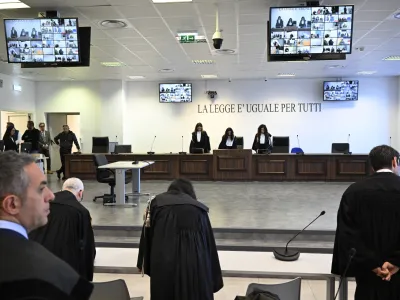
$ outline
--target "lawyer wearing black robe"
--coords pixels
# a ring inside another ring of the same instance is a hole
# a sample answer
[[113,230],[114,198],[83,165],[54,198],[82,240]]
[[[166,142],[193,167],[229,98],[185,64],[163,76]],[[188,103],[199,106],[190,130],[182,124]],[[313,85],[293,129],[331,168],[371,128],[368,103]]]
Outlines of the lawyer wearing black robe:
[[332,274],[342,275],[348,262],[350,249],[355,248],[356,252],[346,276],[355,277],[357,284],[355,300],[400,300],[400,273],[393,275],[390,281],[384,281],[374,273],[373,269],[380,267],[387,261],[396,266],[400,266],[400,177],[386,169],[374,174],[362,181],[352,184],[345,192],[342,197],[337,218],[337,226],[332,265]]
[[0,229],[0,299],[5,300],[35,299],[48,300],[84,300],[89,299],[93,289],[93,285],[89,282],[81,277],[67,264],[52,254],[41,245],[28,239],[17,232],[7,229]]
[[201,131],[201,136],[200,141],[198,141],[197,134],[197,132],[193,132],[192,135],[189,152],[192,153],[194,153],[193,149],[196,148],[200,148],[204,149],[204,153],[210,153],[211,148],[210,143],[209,137],[206,131]]
[[50,204],[50,212],[47,225],[33,231],[29,235],[30,239],[34,240],[41,244],[51,252],[66,262],[72,267],[84,278],[90,281],[93,281],[94,262],[96,251],[93,230],[91,224],[91,217],[89,212],[76,198],[74,194],[69,191],[62,191],[54,194],[56,198]]
[[150,227],[143,227],[138,258],[137,267],[151,278],[151,300],[212,300],[214,294],[223,287],[223,280],[217,251],[212,229],[208,216],[208,208],[188,195],[175,190],[170,191],[159,195],[151,202]]

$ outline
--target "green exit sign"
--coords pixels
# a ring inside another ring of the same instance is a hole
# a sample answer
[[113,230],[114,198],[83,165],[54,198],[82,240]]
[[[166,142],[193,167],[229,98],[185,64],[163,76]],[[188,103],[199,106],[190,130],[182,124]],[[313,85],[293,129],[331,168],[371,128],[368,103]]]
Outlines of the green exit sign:
[[179,38],[179,42],[182,43],[206,43],[206,41],[205,37],[201,36],[191,35],[180,35]]

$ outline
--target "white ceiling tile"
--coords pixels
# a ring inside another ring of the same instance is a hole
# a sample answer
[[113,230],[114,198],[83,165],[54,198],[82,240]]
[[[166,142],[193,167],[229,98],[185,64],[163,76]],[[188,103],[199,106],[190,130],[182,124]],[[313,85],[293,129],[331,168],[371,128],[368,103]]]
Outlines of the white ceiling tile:
[[382,1],[370,0],[360,9],[365,10],[369,10],[373,11],[380,10],[391,10],[393,11],[399,8],[400,8],[400,5],[398,0],[388,0]]
[[[114,7],[116,11],[120,12],[124,17],[128,19],[131,18],[152,18],[159,17],[158,13],[156,11],[153,6],[134,6],[128,5],[130,6],[112,6]],[[134,1],[132,1],[133,5]]]
[[135,37],[137,38],[122,38],[116,39],[119,43],[123,45],[128,47],[132,46],[141,45],[148,45],[149,43],[144,39],[140,37]]
[[191,17],[197,16],[196,10],[193,5],[192,3],[175,3],[171,4],[169,3],[167,4],[156,4],[155,6],[158,11],[162,14],[162,16],[166,18],[171,17],[186,17],[193,16]]
[[[211,3],[200,3],[196,4],[198,10],[202,16],[216,16],[216,8],[215,4],[210,2]],[[218,7],[219,15],[222,16],[226,15],[231,16],[235,14],[235,8],[234,1],[230,1],[228,2],[218,3]]]
[[115,19],[119,19],[121,18],[121,14],[111,7],[82,7],[76,8],[76,10],[88,18],[96,20]]
[[123,29],[111,29],[102,31],[108,36],[108,37],[117,39],[126,38],[136,38],[140,37],[140,36],[135,29],[127,28]]
[[267,22],[269,18],[267,14],[242,14],[244,15],[240,15],[239,21],[239,25],[255,25],[264,24],[265,27],[267,27]]
[[269,8],[268,1],[260,0],[246,0],[244,1],[240,1],[239,4],[239,10],[240,14],[263,14],[261,13],[269,14]]
[[114,5],[131,5],[134,3],[135,6],[151,6],[151,2],[148,0],[133,0],[135,1],[129,0],[107,0],[109,4]]
[[389,16],[392,12],[390,11],[358,11],[355,16],[355,20],[357,20],[357,22],[361,22],[363,21],[367,22],[372,22],[374,21],[379,22],[383,20]]
[[263,25],[240,25],[239,28],[239,33],[242,34],[267,34],[267,27],[264,23]]
[[199,19],[196,17],[185,17],[183,18],[166,18],[164,19],[170,28],[175,32],[189,31],[194,30],[196,31],[201,25]]
[[91,37],[92,41],[94,39],[103,39],[108,38],[108,34],[107,36],[102,30],[98,30],[93,28],[91,28]]
[[108,46],[115,46],[116,44],[115,40],[114,40],[110,38],[105,38],[107,39],[92,39],[91,42],[92,45],[97,47]]
[[129,19],[129,22],[136,28],[140,30],[145,29],[152,29],[165,28],[165,24],[161,18],[159,17],[155,17],[153,18],[143,18],[133,19]]
[[354,23],[353,29],[356,30],[371,30],[375,27],[379,25],[379,22],[373,21],[375,22],[367,21],[360,22],[357,18],[356,21]]

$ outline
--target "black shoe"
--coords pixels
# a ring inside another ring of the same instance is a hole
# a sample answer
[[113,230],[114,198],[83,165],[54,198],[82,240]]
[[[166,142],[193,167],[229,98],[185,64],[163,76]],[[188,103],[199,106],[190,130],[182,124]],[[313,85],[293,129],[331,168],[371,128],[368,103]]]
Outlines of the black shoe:
[[57,178],[60,179],[61,177],[61,173],[58,169],[58,171],[56,171],[57,175]]

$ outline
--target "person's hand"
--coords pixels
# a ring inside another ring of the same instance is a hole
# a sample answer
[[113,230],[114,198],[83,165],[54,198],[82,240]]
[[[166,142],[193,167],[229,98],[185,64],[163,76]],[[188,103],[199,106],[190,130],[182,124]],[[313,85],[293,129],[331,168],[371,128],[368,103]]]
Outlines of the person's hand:
[[389,271],[385,269],[384,271],[382,268],[383,267],[380,267],[376,268],[372,270],[378,277],[385,278],[388,276],[389,272]]
[[398,272],[400,268],[394,265],[389,262],[385,262],[382,266],[382,271],[388,275],[385,276],[381,278],[386,281],[390,281],[392,276]]

